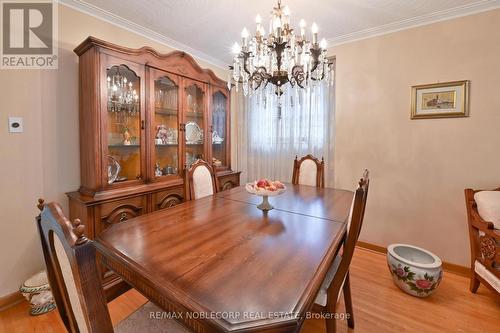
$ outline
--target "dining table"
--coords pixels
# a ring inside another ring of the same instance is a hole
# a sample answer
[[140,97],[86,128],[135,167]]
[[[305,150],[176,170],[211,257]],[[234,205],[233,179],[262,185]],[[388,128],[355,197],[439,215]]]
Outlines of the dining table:
[[108,227],[94,241],[101,262],[164,311],[166,317],[174,318],[192,332],[298,332],[310,312],[322,283],[343,242],[354,193],[346,190],[299,185],[286,184],[287,190],[279,196],[269,197],[269,201],[275,208],[269,211],[260,211],[257,206],[263,198],[249,193],[241,186],[196,200],[187,201],[176,206],[137,217]]

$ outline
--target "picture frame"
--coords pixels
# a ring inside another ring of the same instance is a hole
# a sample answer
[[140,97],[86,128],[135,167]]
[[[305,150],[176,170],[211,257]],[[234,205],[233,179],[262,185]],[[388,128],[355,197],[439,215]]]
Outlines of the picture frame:
[[441,118],[464,117],[468,117],[469,113],[469,100],[470,80],[459,81],[431,84],[412,86],[411,103],[411,119],[424,119]]

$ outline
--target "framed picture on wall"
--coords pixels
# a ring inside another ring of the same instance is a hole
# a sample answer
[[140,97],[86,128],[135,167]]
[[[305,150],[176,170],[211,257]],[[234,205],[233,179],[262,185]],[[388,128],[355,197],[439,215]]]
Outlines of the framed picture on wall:
[[446,117],[467,117],[469,113],[469,92],[470,80],[450,82],[424,85],[412,86],[411,119],[448,118]]

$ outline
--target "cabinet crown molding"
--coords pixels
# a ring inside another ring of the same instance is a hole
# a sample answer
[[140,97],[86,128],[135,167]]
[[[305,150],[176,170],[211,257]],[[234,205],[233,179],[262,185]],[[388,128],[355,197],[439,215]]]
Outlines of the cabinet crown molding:
[[89,36],[73,50],[76,55],[80,56],[93,47],[99,47],[121,54],[129,56],[137,56],[139,62],[152,67],[161,67],[149,61],[141,61],[145,55],[150,55],[159,61],[164,62],[172,62],[172,67],[177,67],[172,71],[176,74],[183,76],[190,76],[187,71],[183,70],[183,67],[187,67],[199,74],[199,78],[204,82],[208,83],[227,89],[227,82],[221,79],[210,69],[200,67],[194,58],[186,52],[176,50],[169,53],[161,53],[150,47],[146,46],[136,49],[118,45],[100,39],[92,36]]

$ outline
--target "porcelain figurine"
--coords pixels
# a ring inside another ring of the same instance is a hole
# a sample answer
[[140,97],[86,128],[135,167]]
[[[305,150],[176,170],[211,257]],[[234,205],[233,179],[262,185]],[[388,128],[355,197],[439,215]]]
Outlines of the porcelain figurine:
[[155,167],[155,176],[158,177],[162,176],[163,174],[162,170],[158,162],[157,164],[156,162]]
[[131,139],[130,141],[131,135],[128,128],[126,126],[123,132],[123,144],[126,145],[130,145],[131,143]]
[[161,140],[162,144],[167,144],[168,140],[168,129],[165,125],[161,124],[156,127],[156,138]]

